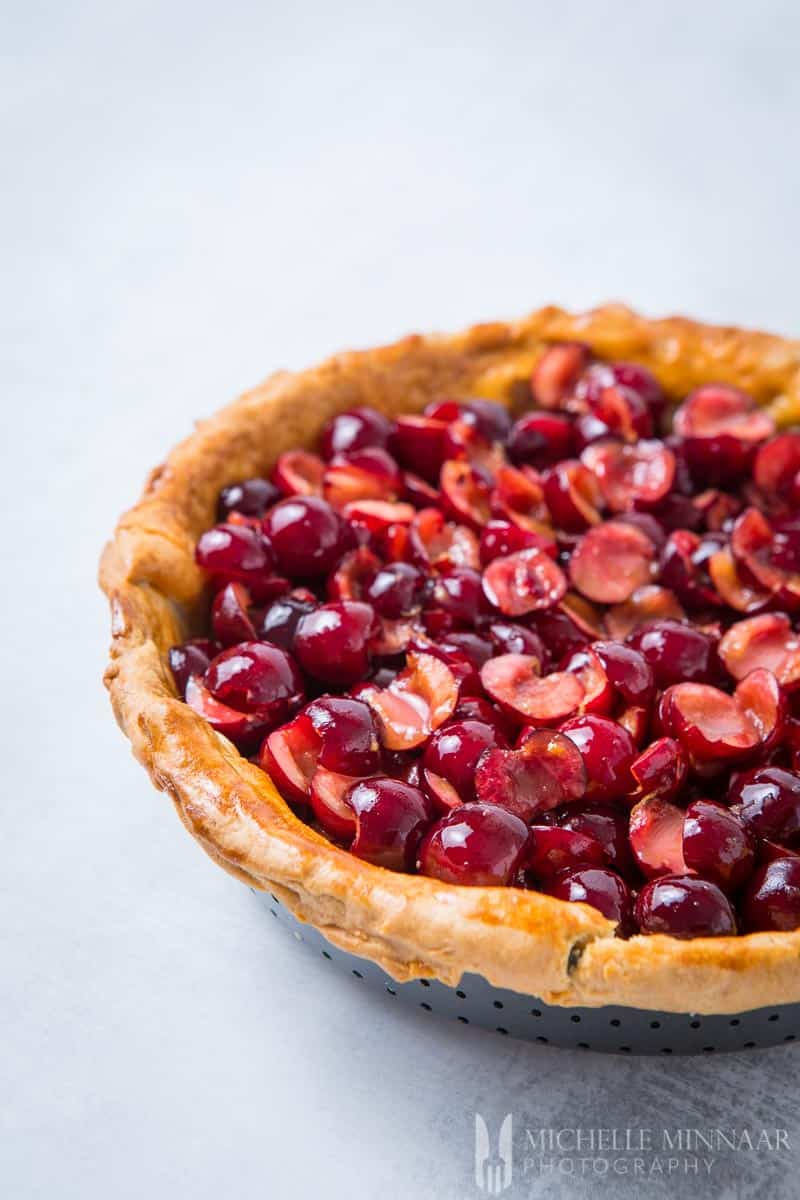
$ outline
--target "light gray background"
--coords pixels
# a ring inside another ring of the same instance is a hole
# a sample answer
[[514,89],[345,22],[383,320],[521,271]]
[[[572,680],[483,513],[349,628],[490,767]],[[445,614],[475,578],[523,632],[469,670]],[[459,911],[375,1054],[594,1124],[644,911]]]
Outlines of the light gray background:
[[118,513],[134,501],[147,470],[203,416],[276,367],[307,365],[336,349],[528,310],[550,299],[576,306],[622,297],[653,315],[676,311],[799,333],[798,146],[800,24],[795,3],[665,3],[148,3],[44,4],[2,4],[2,255],[3,654],[2,993],[0,1192],[13,1199],[193,1197],[458,1197],[475,1195],[470,1176],[474,1109],[496,1122],[509,1109],[528,1126],[782,1125],[793,1131],[792,1155],[724,1156],[707,1182],[519,1180],[512,1195],[796,1196],[800,1148],[796,1051],[692,1061],[633,1061],[547,1050],[397,1011],[301,951],[264,917],[251,896],[208,862],[130,757],[99,686],[109,621],[93,581],[98,553]]

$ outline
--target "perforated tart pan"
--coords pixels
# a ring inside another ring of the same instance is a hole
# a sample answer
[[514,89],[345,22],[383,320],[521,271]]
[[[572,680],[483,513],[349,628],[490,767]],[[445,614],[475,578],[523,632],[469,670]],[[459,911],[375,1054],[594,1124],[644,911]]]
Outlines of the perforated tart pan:
[[347,953],[330,943],[314,926],[298,920],[274,895],[254,890],[253,894],[278,925],[318,958],[321,966],[327,964],[383,995],[388,1002],[403,1004],[431,1014],[512,1037],[558,1047],[630,1055],[690,1055],[763,1049],[800,1041],[800,1003],[762,1008],[734,1015],[708,1015],[654,1011],[628,1007],[572,1008],[547,1005],[538,998],[495,987],[480,975],[464,975],[456,989],[435,980],[418,979],[400,984],[373,961]]

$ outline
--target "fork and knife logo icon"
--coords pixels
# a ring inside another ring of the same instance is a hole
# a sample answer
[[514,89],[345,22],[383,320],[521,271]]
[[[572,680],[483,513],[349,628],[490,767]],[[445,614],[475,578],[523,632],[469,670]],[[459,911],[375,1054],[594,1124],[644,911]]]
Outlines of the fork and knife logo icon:
[[489,1128],[481,1114],[475,1113],[475,1180],[477,1188],[491,1196],[497,1196],[510,1187],[512,1181],[513,1155],[512,1139],[513,1133],[513,1121],[511,1113],[506,1114],[499,1129],[496,1152],[492,1150]]

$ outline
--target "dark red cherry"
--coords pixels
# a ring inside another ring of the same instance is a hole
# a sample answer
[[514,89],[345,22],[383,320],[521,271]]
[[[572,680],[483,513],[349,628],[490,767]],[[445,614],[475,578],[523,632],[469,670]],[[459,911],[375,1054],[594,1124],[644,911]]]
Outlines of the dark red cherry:
[[488,724],[496,731],[500,745],[503,741],[510,742],[515,734],[517,727],[505,714],[483,697],[473,696],[460,696],[457,704],[452,715],[452,721],[473,720]]
[[615,923],[620,936],[629,936],[633,931],[632,911],[633,903],[631,892],[627,885],[614,871],[602,866],[580,866],[564,871],[546,885],[547,893],[559,899],[589,904]]
[[424,603],[423,612],[426,625],[431,636],[437,637],[453,629],[468,629],[473,627],[480,613],[489,611],[483,592],[480,573],[468,567],[454,567],[436,578]]
[[450,723],[435,731],[424,751],[422,762],[426,789],[441,812],[475,799],[475,771],[479,760],[487,749],[505,745],[505,739],[500,737],[494,726],[476,720],[465,720]]
[[221,490],[218,505],[219,519],[224,522],[231,512],[235,511],[247,516],[262,517],[269,507],[280,499],[281,493],[271,482],[263,478],[251,478],[229,485]]
[[493,805],[475,803],[460,806],[434,824],[429,830],[420,847],[417,866],[421,873],[448,883],[475,886],[509,885],[514,879],[522,863],[528,839],[528,829],[524,822],[512,814]]
[[535,631],[520,624],[498,622],[494,622],[487,627],[495,655],[512,654],[531,655],[537,658],[540,662],[544,663],[547,657],[543,642]]
[[575,445],[575,436],[572,422],[564,416],[547,412],[531,412],[520,418],[511,429],[506,448],[510,459],[516,465],[526,464],[540,468],[572,456]]
[[346,551],[354,547],[353,531],[325,500],[315,496],[295,496],[280,502],[266,516],[264,524],[281,570],[294,577],[303,578],[314,578],[325,574],[331,570]]
[[193,676],[203,676],[211,660],[221,648],[209,639],[197,638],[172,647],[168,653],[168,660],[178,694],[184,697],[188,680]]
[[739,902],[744,930],[749,933],[774,930],[787,932],[800,928],[800,858],[793,856],[772,860],[756,870]]
[[195,553],[196,562],[212,575],[224,581],[237,581],[249,586],[263,584],[268,576],[273,564],[273,557],[270,544],[260,531],[245,525],[222,524],[204,532],[198,540]]
[[551,880],[562,871],[582,866],[605,866],[607,862],[606,854],[600,842],[591,835],[551,825],[531,825],[530,830],[530,840],[526,858],[526,867],[537,880]]
[[642,654],[632,648],[613,641],[595,641],[590,648],[600,661],[612,686],[627,704],[646,708],[653,699],[655,688],[653,673],[649,664]]
[[627,644],[640,653],[651,667],[657,686],[664,688],[680,682],[715,683],[719,676],[719,667],[714,639],[693,626],[673,620],[658,620],[638,630],[628,637]]
[[326,425],[320,438],[320,447],[323,457],[327,460],[338,454],[370,447],[385,448],[394,427],[393,422],[376,410],[365,406],[337,414]]
[[256,714],[274,725],[284,721],[300,706],[304,698],[303,682],[294,660],[280,648],[261,642],[244,642],[223,651],[213,659],[206,673],[205,684],[214,697],[232,708],[244,713]]
[[317,680],[343,685],[352,684],[366,676],[370,663],[369,645],[378,628],[375,612],[370,605],[361,602],[344,601],[323,605],[301,618],[297,626],[294,642],[294,650],[303,669]]
[[559,827],[586,834],[595,838],[602,845],[608,864],[626,876],[634,866],[628,839],[628,814],[624,808],[612,804],[580,802],[557,810],[554,815],[555,822]]
[[218,592],[213,601],[211,613],[211,625],[215,640],[225,647],[244,641],[256,641],[256,631],[248,610],[251,602],[250,594],[244,584],[232,582],[227,584]]
[[588,714],[570,719],[560,726],[560,730],[575,743],[583,757],[588,776],[587,797],[592,800],[603,801],[618,799],[631,793],[634,783],[630,768],[638,752],[637,748],[630,734],[618,723],[603,717]]
[[288,651],[292,650],[297,626],[302,617],[313,611],[318,603],[312,593],[299,590],[294,593],[290,593],[279,598],[265,611],[259,630],[259,637]]
[[365,597],[381,616],[392,619],[400,617],[411,612],[418,603],[423,582],[423,577],[420,571],[409,563],[397,562],[386,565],[379,570],[366,588]]
[[794,845],[800,842],[800,774],[775,766],[757,768],[734,778],[728,793],[728,802],[740,806],[741,819],[746,828],[757,838],[764,838],[784,845]]
[[456,402],[451,400],[435,401],[425,407],[424,416],[451,423],[459,421],[475,428],[480,437],[489,443],[504,441],[508,436],[513,421],[507,408],[498,402],[482,398],[473,398]]
[[736,815],[722,805],[709,800],[700,799],[692,802],[686,810],[683,832],[683,857],[687,868],[703,878],[713,881],[725,892],[736,891],[752,873],[755,861],[753,842],[742,822]]
[[667,875],[651,881],[640,891],[635,908],[636,921],[643,934],[661,934],[684,939],[699,937],[726,936],[735,935],[737,931],[735,915],[727,897],[714,883],[687,875]]
[[354,810],[356,817],[356,835],[351,847],[352,853],[376,865],[400,871],[413,870],[420,842],[433,817],[432,804],[418,788],[396,779],[381,777],[359,781],[346,794],[346,801]]
[[541,535],[505,520],[491,520],[482,529],[480,539],[480,563],[484,568],[497,558],[506,557],[519,551],[529,549],[541,549],[555,556],[557,548],[554,542],[550,545],[549,541]]
[[356,776],[370,775],[380,770],[381,760],[380,746],[373,715],[369,707],[360,701],[346,697],[324,696],[308,705],[305,711],[321,741],[319,764],[329,770],[341,774]]

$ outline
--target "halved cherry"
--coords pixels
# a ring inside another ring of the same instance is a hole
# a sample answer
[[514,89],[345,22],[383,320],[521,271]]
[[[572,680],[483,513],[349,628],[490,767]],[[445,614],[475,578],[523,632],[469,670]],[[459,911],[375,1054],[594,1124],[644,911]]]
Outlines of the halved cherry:
[[506,520],[493,519],[481,530],[480,545],[480,564],[485,567],[496,558],[505,557],[525,549],[539,549],[547,553],[555,560],[558,555],[558,547],[555,539],[545,534],[532,531]]
[[357,781],[347,793],[345,799],[355,812],[357,831],[351,847],[352,854],[376,865],[399,871],[409,871],[413,869],[421,839],[432,822],[434,815],[431,803],[421,790],[400,780],[384,777]]
[[684,811],[660,796],[655,795],[647,797],[636,804],[630,813],[629,839],[633,853],[642,872],[650,878],[668,874],[685,874],[686,868],[683,853]]
[[735,480],[747,470],[757,446],[775,432],[774,421],[768,413],[758,408],[753,398],[738,389],[724,385],[706,385],[692,392],[676,412],[673,419],[674,432],[684,440],[683,451],[694,476],[709,484]]
[[488,749],[479,760],[475,773],[475,790],[480,801],[496,804],[528,823],[537,815],[555,808],[564,803],[582,797],[586,783],[586,773],[579,753],[569,740],[549,731],[536,730],[515,750],[496,748]]
[[403,416],[398,419],[393,433],[389,441],[389,448],[395,457],[406,469],[414,471],[429,483],[434,485],[438,484],[440,471],[446,456],[446,438],[448,427],[447,422],[422,416]]
[[319,761],[321,766],[338,773],[359,776],[371,775],[379,769],[381,760],[380,746],[372,712],[368,705],[356,699],[342,696],[323,696],[307,705],[305,712],[321,742]]
[[583,371],[589,364],[591,357],[591,351],[585,343],[566,341],[554,344],[547,348],[535,366],[531,379],[531,393],[536,404],[545,409],[558,409],[574,389]]
[[418,509],[436,505],[440,502],[440,494],[438,490],[413,472],[402,471],[402,488],[401,499],[411,504]]
[[433,640],[426,634],[415,633],[408,645],[410,651],[437,658],[449,668],[455,680],[459,696],[480,695],[482,691],[479,670],[468,653],[452,643],[451,639],[454,635],[449,632],[444,640]]
[[312,778],[317,768],[322,741],[306,711],[302,712],[290,722],[271,732],[264,741],[258,754],[258,764],[269,774],[277,788],[286,799],[308,803]]
[[280,499],[280,493],[274,485],[264,478],[254,477],[230,484],[220,490],[218,505],[218,516],[220,521],[229,521],[235,512],[240,517],[261,518],[269,507]]
[[560,669],[574,674],[578,678],[584,693],[578,711],[602,714],[609,714],[614,706],[615,693],[603,663],[595,652],[592,645],[573,652],[564,659],[560,665]]
[[432,733],[450,717],[458,699],[458,686],[455,676],[446,663],[430,653],[408,653],[408,666],[385,690],[367,686],[360,690],[359,696],[372,708],[379,721],[382,744],[389,749],[408,750],[425,743]]
[[652,669],[644,656],[632,647],[623,645],[618,642],[602,640],[593,641],[591,649],[603,668],[611,685],[625,703],[644,708],[651,703],[655,690],[655,683]]
[[656,740],[638,755],[631,765],[631,773],[637,785],[637,794],[644,798],[657,797],[663,800],[671,800],[679,793],[686,779],[688,768],[687,760],[681,744],[672,737],[663,737]]
[[573,584],[585,597],[601,603],[618,604],[628,599],[639,588],[651,579],[655,550],[649,538],[637,528],[620,520],[602,524],[590,530],[581,538],[570,559],[569,572]]
[[600,522],[601,518],[602,495],[594,475],[577,459],[567,459],[558,463],[543,474],[542,483],[545,501],[555,527],[569,533],[579,533]]
[[416,513],[410,527],[410,546],[412,558],[419,566],[440,569],[445,566],[463,566],[477,569],[480,565],[477,536],[467,525],[446,521],[441,511],[434,508],[425,508]]
[[483,476],[468,461],[450,459],[443,464],[440,475],[440,484],[444,505],[452,517],[478,531],[487,523],[491,515],[489,499],[490,489]]
[[431,636],[437,637],[454,629],[471,629],[479,615],[490,611],[483,591],[480,573],[467,567],[452,567],[443,572],[432,581],[423,604],[423,615]]
[[764,756],[779,743],[782,737],[787,707],[786,698],[774,674],[765,668],[756,668],[738,683],[733,698],[741,710],[754,724],[759,734],[760,752]]
[[313,611],[319,603],[313,593],[304,588],[297,588],[275,600],[265,611],[261,620],[258,633],[260,639],[274,644],[287,651],[292,651],[297,627],[302,617]]
[[504,520],[553,541],[549,512],[545,503],[543,487],[535,473],[529,468],[520,469],[504,465],[495,473],[495,485],[490,497],[490,507],[493,518]]
[[725,892],[735,891],[748,879],[755,865],[754,843],[739,817],[722,805],[706,799],[692,801],[686,811],[683,829],[683,858],[688,869],[716,884]]
[[649,584],[635,590],[627,600],[611,608],[605,615],[605,622],[611,637],[620,640],[656,619],[684,620],[686,614],[674,593],[665,587]]
[[580,414],[576,419],[575,428],[579,446],[585,447],[598,440],[613,437],[632,443],[639,439],[650,439],[654,433],[653,417],[648,405],[638,393],[618,382],[590,391],[586,394],[587,411]]
[[384,449],[373,447],[335,455],[324,471],[322,490],[324,497],[333,507],[342,509],[347,503],[365,500],[376,500],[389,501],[396,500],[402,487],[401,473],[394,459]]
[[729,524],[740,512],[743,506],[740,498],[715,488],[710,488],[692,498],[692,504],[702,517],[703,524],[708,531],[721,531],[727,528]]
[[650,722],[650,714],[648,709],[640,706],[630,705],[616,714],[615,719],[630,736],[637,747],[643,747],[648,735]]
[[741,899],[740,906],[744,928],[748,932],[774,930],[786,932],[800,928],[800,858],[787,856],[762,865],[756,870]]
[[560,732],[574,742],[581,754],[587,771],[587,798],[599,801],[617,800],[629,795],[633,789],[633,780],[630,768],[637,754],[637,748],[629,733],[617,722],[601,716],[586,714],[568,719],[560,727]]
[[606,866],[608,861],[606,853],[601,843],[590,834],[549,825],[531,825],[530,838],[526,858],[526,867],[537,880],[547,882],[564,870],[582,866]]
[[381,569],[382,562],[367,546],[361,546],[344,555],[333,572],[328,578],[326,588],[328,598],[332,601],[362,601],[369,586]]
[[413,519],[416,511],[412,505],[400,501],[394,502],[378,500],[360,500],[347,503],[342,510],[343,516],[352,524],[362,526],[370,534],[379,535],[395,525],[409,525]]
[[246,587],[239,583],[229,583],[215,596],[211,612],[211,622],[214,638],[223,646],[227,647],[243,641],[256,641],[256,631],[248,611],[251,603],[251,597]]
[[357,777],[341,774],[319,766],[314,772],[310,782],[309,798],[311,807],[318,822],[329,835],[350,844],[357,833],[356,812],[346,798],[351,790],[359,781]]
[[747,581],[739,570],[736,561],[729,547],[724,547],[711,556],[708,562],[708,571],[715,588],[726,604],[738,612],[747,613],[755,613],[765,608],[771,600],[770,592]]
[[308,495],[321,496],[322,492],[325,467],[323,460],[317,455],[301,449],[297,449],[285,452],[279,456],[272,470],[271,481],[279,489],[283,496]]
[[682,683],[671,686],[664,693],[659,705],[659,718],[662,729],[680,741],[692,762],[711,763],[727,759],[744,758],[762,742],[770,721],[772,690],[764,680],[758,679],[739,697],[739,691],[732,697],[710,685],[694,683]]
[[675,456],[663,442],[655,440],[642,440],[630,445],[617,441],[598,441],[587,447],[581,455],[581,462],[595,475],[606,504],[612,512],[621,513],[639,507],[654,507],[671,491],[675,475]]
[[800,688],[800,634],[793,631],[789,617],[784,613],[770,613],[753,617],[737,622],[729,628],[719,643],[719,654],[726,668],[735,679],[741,680],[757,667],[766,668],[774,674],[780,685],[788,689]]
[[762,445],[757,452],[753,468],[753,479],[760,490],[768,499],[781,501],[796,505],[800,504],[800,432],[787,432],[779,434]]
[[628,837],[629,813],[621,806],[616,804],[584,800],[556,811],[553,815],[555,824],[559,827],[587,834],[600,842],[609,865],[626,877],[635,870]]
[[774,528],[759,510],[749,507],[737,518],[731,533],[730,547],[741,573],[758,587],[773,594],[779,603],[795,608],[800,607],[800,555],[796,552],[800,541],[799,532],[792,523],[782,529],[779,525]]
[[577,711],[584,698],[584,689],[576,675],[566,672],[555,672],[541,679],[539,660],[533,656],[512,654],[505,654],[489,660],[481,670],[481,681],[486,692],[507,712],[517,719],[538,726],[555,725]]
[[533,548],[494,559],[485,570],[483,577],[483,590],[489,602],[507,616],[517,616],[538,610],[550,609],[561,600],[567,590],[567,581],[561,569],[548,554],[541,550]]
[[663,584],[674,592],[682,603],[694,608],[718,605],[723,601],[707,574],[707,562],[724,544],[724,540],[708,536],[704,539],[692,531],[680,529],[672,531],[661,551],[660,568],[660,577]]
[[191,676],[186,683],[185,701],[218,732],[226,736],[243,748],[250,745],[265,733],[270,723],[269,718],[259,713],[246,713],[234,708],[219,700],[214,696],[199,676]]

